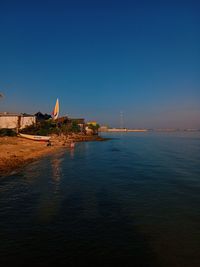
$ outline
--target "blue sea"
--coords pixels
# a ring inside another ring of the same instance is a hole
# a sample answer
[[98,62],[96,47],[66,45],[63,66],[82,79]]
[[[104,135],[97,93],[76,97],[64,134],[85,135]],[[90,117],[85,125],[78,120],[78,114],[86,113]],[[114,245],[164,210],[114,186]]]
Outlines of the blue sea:
[[200,132],[187,132],[159,133],[147,132],[145,133],[133,133],[101,134],[112,139],[106,141],[77,143],[74,149],[65,148],[57,153],[29,164],[18,173],[5,177],[0,177],[0,266],[82,266],[95,266],[178,267],[200,267]]

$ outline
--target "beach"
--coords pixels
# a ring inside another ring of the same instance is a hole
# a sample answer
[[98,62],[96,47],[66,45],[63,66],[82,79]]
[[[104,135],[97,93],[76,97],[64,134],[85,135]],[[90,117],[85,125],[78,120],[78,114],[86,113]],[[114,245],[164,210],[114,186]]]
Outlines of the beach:
[[62,135],[60,136],[52,136],[51,141],[51,146],[47,146],[47,143],[43,141],[34,141],[23,138],[17,137],[0,137],[0,176],[8,175],[9,174],[20,169],[25,165],[33,161],[64,148],[64,147],[69,148],[70,146],[70,142],[96,141],[104,140],[98,136],[88,136],[75,134],[67,136]]
[[17,137],[1,137],[0,140],[0,175],[5,175],[17,170],[24,166],[26,164],[38,158],[58,150],[58,146],[49,146],[44,142],[40,142],[32,141],[30,140]]

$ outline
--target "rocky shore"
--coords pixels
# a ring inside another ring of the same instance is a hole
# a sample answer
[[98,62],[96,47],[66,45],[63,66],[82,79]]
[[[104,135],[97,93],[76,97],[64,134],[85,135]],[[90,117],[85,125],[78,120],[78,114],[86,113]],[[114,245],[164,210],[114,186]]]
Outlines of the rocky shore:
[[70,148],[70,143],[73,142],[97,141],[103,141],[106,140],[98,136],[91,136],[76,134],[72,134],[70,135],[65,135],[55,136],[57,135],[51,137],[51,145],[48,147],[46,142],[34,141],[18,137],[0,137],[0,176],[4,176],[16,171],[21,168],[28,163],[33,161],[39,158],[55,152],[64,147]]

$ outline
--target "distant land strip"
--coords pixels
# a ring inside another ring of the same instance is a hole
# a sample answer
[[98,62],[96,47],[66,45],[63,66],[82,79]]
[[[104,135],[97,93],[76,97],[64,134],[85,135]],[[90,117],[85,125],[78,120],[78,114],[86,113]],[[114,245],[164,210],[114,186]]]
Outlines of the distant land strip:
[[196,132],[200,131],[200,129],[182,129],[170,128],[166,128],[150,129],[137,129],[121,128],[106,128],[102,127],[98,130],[101,132],[149,132],[153,131],[158,132],[174,132],[181,131],[192,132]]

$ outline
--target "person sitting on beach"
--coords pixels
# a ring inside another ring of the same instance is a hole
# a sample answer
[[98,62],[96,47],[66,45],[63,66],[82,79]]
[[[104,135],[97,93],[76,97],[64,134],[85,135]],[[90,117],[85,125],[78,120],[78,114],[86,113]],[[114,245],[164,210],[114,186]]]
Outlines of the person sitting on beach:
[[51,144],[50,140],[48,140],[47,145],[47,146],[51,146]]

